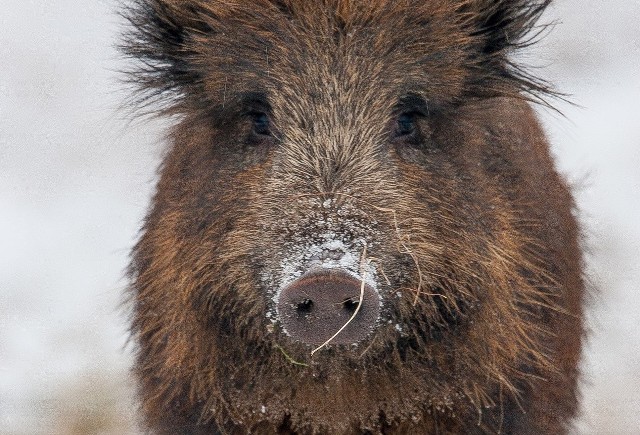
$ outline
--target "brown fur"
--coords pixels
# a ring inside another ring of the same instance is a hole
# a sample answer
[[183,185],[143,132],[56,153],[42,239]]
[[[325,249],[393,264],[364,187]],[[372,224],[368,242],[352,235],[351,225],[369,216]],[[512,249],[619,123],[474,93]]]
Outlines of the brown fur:
[[[136,0],[127,14],[133,26],[124,51],[142,62],[132,77],[141,86],[144,106],[160,101],[159,112],[177,116],[154,202],[132,260],[133,333],[138,344],[136,366],[144,425],[159,434],[252,433],[477,433],[556,434],[566,432],[577,407],[576,379],[582,332],[581,258],[571,196],[554,169],[544,135],[526,99],[543,99],[545,87],[509,60],[548,2],[467,0],[405,1],[273,1]],[[274,288],[282,277],[282,263],[292,250],[306,247],[327,230],[366,250],[378,273],[383,315],[374,333],[358,346],[330,346],[310,357],[310,348],[285,336],[278,321],[271,322]],[[395,134],[398,114],[421,110],[410,137]],[[251,112],[268,114],[269,135],[255,134]]]

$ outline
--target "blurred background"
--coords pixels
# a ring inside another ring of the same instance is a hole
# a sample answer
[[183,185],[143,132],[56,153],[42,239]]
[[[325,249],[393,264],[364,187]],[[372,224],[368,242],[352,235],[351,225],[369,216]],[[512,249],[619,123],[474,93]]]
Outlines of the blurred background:
[[[128,369],[132,359],[126,341],[126,311],[119,306],[127,282],[123,272],[151,195],[162,150],[163,125],[160,121],[128,124],[126,111],[118,108],[125,98],[115,72],[124,65],[113,47],[122,23],[115,13],[117,0],[56,0],[48,1],[3,0],[0,10],[0,434],[135,434],[134,407]],[[558,23],[540,44],[529,50],[523,58],[576,104],[555,103],[566,117],[539,107],[561,171],[574,186],[586,237],[588,268],[593,291],[588,312],[590,335],[583,357],[583,410],[574,430],[576,434],[640,434],[640,298],[637,291],[640,275],[640,0],[557,0],[542,21]]]

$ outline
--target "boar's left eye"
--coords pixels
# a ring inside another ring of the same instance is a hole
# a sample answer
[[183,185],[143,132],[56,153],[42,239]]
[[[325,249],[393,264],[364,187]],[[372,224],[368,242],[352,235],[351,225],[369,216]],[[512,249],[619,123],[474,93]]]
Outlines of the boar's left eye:
[[430,118],[430,108],[427,100],[423,97],[417,94],[410,93],[400,98],[394,112],[394,123],[390,129],[393,138],[405,142],[418,144],[424,137],[424,120]]
[[414,112],[407,112],[401,114],[398,118],[396,123],[395,136],[399,137],[411,135],[416,131],[416,120],[417,114]]
[[267,114],[263,112],[258,112],[256,111],[249,114],[252,121],[252,133],[258,136],[268,136],[271,134],[270,129],[270,122],[269,118]]

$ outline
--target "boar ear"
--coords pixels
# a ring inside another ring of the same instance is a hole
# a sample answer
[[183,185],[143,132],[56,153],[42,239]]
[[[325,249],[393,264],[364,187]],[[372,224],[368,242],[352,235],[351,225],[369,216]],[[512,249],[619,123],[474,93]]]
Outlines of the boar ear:
[[[192,42],[194,36],[212,31],[204,18],[205,14],[199,1],[147,0],[134,0],[121,14],[130,25],[124,34],[120,46],[121,51],[134,62],[134,66],[126,72],[126,81],[138,89],[133,102],[135,106],[143,109],[143,114],[159,111],[163,113],[176,111],[177,103],[186,95],[196,90],[202,82],[199,72],[193,62],[195,54]],[[146,111],[154,102],[162,102],[163,106]]]
[[[554,94],[545,82],[527,73],[520,64],[514,61],[513,56],[518,50],[525,48],[536,42],[547,26],[537,24],[538,20],[552,0],[473,0],[463,5],[463,11],[466,15],[465,21],[468,26],[478,66],[482,69],[482,74],[477,75],[478,79],[488,79],[493,82],[488,88],[501,93],[509,93],[509,88],[524,91],[527,98],[547,104],[543,97]],[[480,85],[487,89],[486,83]]]
[[[495,0],[491,1],[479,0],[475,2],[478,11],[475,20],[473,36],[481,36],[485,41],[483,49],[486,54],[492,54],[499,53],[512,48],[518,48],[531,43],[545,26],[541,26],[536,32],[536,24],[540,16],[551,2],[551,0],[540,0],[536,1],[526,0]],[[533,36],[526,36],[533,33]]]

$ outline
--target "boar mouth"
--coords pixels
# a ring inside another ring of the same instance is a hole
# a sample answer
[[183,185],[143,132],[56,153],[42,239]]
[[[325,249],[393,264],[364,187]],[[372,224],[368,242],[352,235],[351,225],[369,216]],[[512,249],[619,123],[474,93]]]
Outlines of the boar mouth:
[[309,345],[320,345],[328,341],[334,344],[355,344],[367,337],[375,328],[380,316],[380,297],[377,291],[363,280],[341,269],[320,269],[313,270],[285,286],[276,298],[276,311],[285,333],[294,340]]

